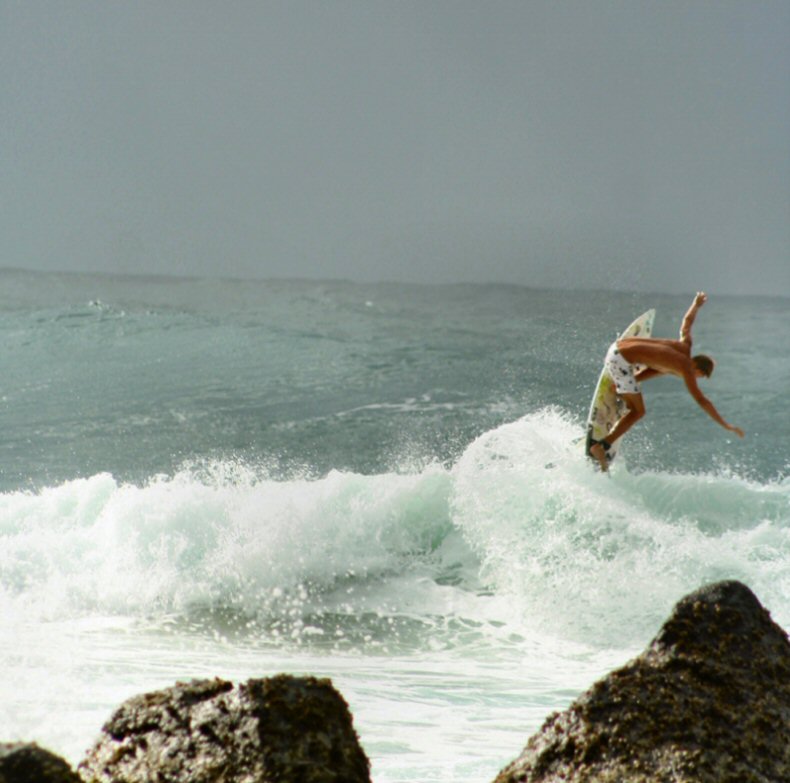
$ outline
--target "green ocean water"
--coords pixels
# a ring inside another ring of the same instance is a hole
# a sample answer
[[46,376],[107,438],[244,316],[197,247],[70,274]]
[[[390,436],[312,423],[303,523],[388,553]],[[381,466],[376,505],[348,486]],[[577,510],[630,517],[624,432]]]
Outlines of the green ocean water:
[[694,326],[695,348],[717,358],[717,370],[703,388],[725,418],[748,432],[742,442],[714,424],[673,378],[644,384],[648,416],[629,435],[610,477],[594,473],[577,444],[605,350],[618,331],[649,306],[658,309],[654,336],[674,336],[691,297],[609,292],[564,292],[500,286],[418,286],[311,281],[245,281],[36,274],[0,271],[0,390],[0,659],[7,674],[0,699],[0,738],[35,740],[77,761],[121,698],[192,676],[259,677],[285,670],[330,676],[348,699],[376,781],[485,781],[514,757],[545,716],[646,645],[676,600],[706,581],[735,577],[744,580],[786,628],[790,623],[790,487],[787,445],[790,440],[790,302],[780,298],[711,297]]

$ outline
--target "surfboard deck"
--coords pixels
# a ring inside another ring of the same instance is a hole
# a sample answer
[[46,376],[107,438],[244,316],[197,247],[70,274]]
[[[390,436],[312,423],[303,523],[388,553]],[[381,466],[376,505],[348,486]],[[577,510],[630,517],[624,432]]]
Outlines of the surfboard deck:
[[[614,383],[604,366],[599,376],[592,399],[586,426],[586,435],[585,454],[594,460],[590,452],[593,442],[605,437],[615,424],[625,413],[625,404],[617,396]],[[620,334],[618,339],[640,336],[645,337],[651,336],[655,315],[655,309],[650,309],[638,317]],[[619,440],[612,443],[607,455],[610,465],[616,456]]]

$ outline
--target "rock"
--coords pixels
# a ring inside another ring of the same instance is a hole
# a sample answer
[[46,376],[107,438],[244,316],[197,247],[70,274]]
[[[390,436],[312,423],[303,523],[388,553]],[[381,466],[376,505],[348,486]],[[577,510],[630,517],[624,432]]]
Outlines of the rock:
[[347,704],[328,680],[281,675],[270,679],[254,679],[236,687],[230,682],[218,679],[179,683],[175,687],[134,697],[123,704],[103,727],[102,735],[78,768],[86,783],[290,783],[369,783],[369,762],[358,742]]
[[41,748],[34,743],[0,743],[0,783],[81,783],[80,779],[65,760],[47,750]]
[[500,773],[494,783],[582,783],[676,783],[787,783],[790,779],[790,641],[747,587],[734,580],[707,586],[681,600],[648,649],[633,661],[601,680],[563,712],[550,716],[538,733],[529,740],[521,755]]

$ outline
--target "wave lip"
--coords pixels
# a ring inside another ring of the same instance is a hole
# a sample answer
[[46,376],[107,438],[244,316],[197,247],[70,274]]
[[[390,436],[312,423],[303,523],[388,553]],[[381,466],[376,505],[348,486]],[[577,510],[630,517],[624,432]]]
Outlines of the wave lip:
[[486,433],[472,443],[454,469],[452,503],[454,520],[481,561],[481,576],[496,591],[508,595],[524,621],[566,636],[608,644],[630,644],[650,634],[678,598],[703,583],[732,577],[750,584],[781,615],[790,599],[790,486],[786,482],[770,484],[751,483],[730,475],[630,474],[623,460],[607,477],[595,472],[581,455],[579,426],[557,409],[546,409]]

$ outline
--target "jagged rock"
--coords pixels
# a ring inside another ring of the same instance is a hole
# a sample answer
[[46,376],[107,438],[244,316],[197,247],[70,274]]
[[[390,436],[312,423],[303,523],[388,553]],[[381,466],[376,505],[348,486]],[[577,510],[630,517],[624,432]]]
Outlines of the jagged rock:
[[104,727],[101,738],[79,766],[79,771],[86,783],[297,783],[369,783],[369,762],[358,742],[347,704],[328,680],[281,675],[273,678],[251,680],[237,687],[221,679],[179,683],[175,687],[134,697],[123,704]]
[[41,748],[34,743],[0,743],[0,783],[81,783],[80,779],[65,760],[45,749]]
[[601,680],[563,712],[550,716],[538,733],[529,740],[521,755],[500,773],[494,783],[680,783],[787,783],[790,779],[790,644],[786,633],[774,623],[749,588],[734,580],[707,586],[681,600],[648,649],[630,663]]

